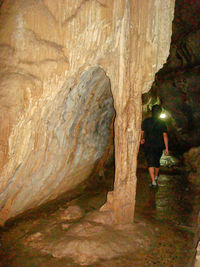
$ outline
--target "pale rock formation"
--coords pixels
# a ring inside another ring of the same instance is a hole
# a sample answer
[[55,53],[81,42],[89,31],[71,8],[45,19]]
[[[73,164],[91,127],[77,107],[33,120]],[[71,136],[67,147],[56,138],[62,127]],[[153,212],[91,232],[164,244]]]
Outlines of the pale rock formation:
[[155,73],[160,69],[168,56],[171,34],[171,24],[174,8],[174,0],[142,0],[138,1],[122,0],[61,0],[57,1],[47,0],[5,0],[1,6],[0,26],[0,105],[1,111],[0,134],[1,139],[0,148],[1,175],[0,180],[0,221],[2,225],[7,219],[28,209],[42,204],[73,188],[88,177],[97,161],[102,158],[107,151],[109,140],[109,129],[114,113],[110,88],[110,81],[116,111],[115,130],[116,173],[114,199],[114,212],[116,221],[125,222],[133,220],[136,183],[136,167],[140,133],[141,117],[141,93],[149,90],[154,78]]
[[68,227],[60,238],[56,238],[53,240],[44,233],[38,232],[27,237],[26,237],[24,242],[26,246],[33,248],[43,254],[49,255],[59,259],[72,258],[76,264],[87,265],[93,264],[98,261],[107,260],[124,255],[134,253],[139,249],[148,249],[152,238],[155,233],[155,230],[144,224],[140,223],[134,224],[122,229],[116,229],[104,224],[94,222],[94,221],[83,220],[83,221]]
[[196,257],[195,266],[196,267],[200,267],[200,241],[198,244]]
[[[12,149],[11,153],[15,155],[18,162],[18,166],[13,181],[8,180],[6,184],[1,183],[5,188],[1,195],[4,199],[15,196],[11,208],[13,212],[18,213],[28,208],[33,207],[32,203],[34,198],[40,204],[47,200],[55,198],[60,194],[73,188],[82,181],[87,178],[93,169],[96,162],[103,157],[109,142],[110,126],[114,114],[113,101],[111,93],[109,80],[102,69],[98,68],[92,68],[82,75],[78,84],[69,91],[64,87],[62,92],[58,93],[51,103],[45,105],[46,110],[42,109],[43,103],[38,108],[40,112],[35,111],[30,117],[26,118],[21,126],[23,130],[19,132],[15,129],[16,132],[10,137],[10,141]],[[7,165],[16,163],[11,158]],[[49,135],[45,134],[45,130],[49,130]],[[40,118],[42,111],[44,118]],[[35,127],[38,132],[34,131]]]

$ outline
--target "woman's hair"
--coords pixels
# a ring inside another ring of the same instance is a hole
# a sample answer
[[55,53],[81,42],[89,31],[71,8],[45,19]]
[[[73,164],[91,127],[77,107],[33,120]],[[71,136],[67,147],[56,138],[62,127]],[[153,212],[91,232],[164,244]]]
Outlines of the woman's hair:
[[152,116],[155,117],[159,117],[159,115],[160,115],[162,111],[162,107],[159,105],[154,105],[152,108]]

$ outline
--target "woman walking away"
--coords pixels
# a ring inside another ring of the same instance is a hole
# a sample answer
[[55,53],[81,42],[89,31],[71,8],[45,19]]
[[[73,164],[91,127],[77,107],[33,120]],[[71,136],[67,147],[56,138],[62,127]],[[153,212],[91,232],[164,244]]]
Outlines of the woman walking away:
[[162,111],[162,109],[160,105],[154,105],[152,108],[152,117],[145,119],[142,124],[141,139],[141,144],[144,144],[145,157],[147,161],[148,169],[151,180],[152,180],[151,185],[152,187],[156,187],[159,173],[160,161],[160,159],[162,155],[163,149],[165,149],[165,155],[168,155],[168,141],[167,128],[165,122],[160,119],[160,115]]

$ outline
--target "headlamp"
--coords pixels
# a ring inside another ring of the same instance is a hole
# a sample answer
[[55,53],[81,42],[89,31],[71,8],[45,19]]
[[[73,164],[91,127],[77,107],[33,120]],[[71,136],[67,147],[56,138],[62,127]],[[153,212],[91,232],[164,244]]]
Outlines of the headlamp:
[[160,118],[164,119],[165,117],[166,119],[166,114],[165,113],[161,113],[160,116]]

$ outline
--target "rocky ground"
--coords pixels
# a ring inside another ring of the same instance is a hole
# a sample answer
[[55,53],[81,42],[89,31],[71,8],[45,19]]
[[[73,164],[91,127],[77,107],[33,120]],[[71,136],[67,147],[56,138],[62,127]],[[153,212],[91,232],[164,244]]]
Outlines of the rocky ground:
[[88,266],[105,267],[124,266],[189,266],[194,256],[197,211],[199,207],[199,196],[195,190],[180,173],[171,170],[160,174],[159,187],[155,190],[148,187],[149,179],[145,169],[138,169],[138,176],[135,223],[121,228],[113,224],[112,215],[109,211],[99,209],[106,201],[107,192],[113,189],[113,168],[108,171],[96,182],[91,183],[84,190],[84,194],[69,195],[68,199],[53,202],[41,208],[26,214],[8,223],[1,231],[1,251],[0,258],[1,266],[23,267],[42,266],[65,266],[69,267]]

